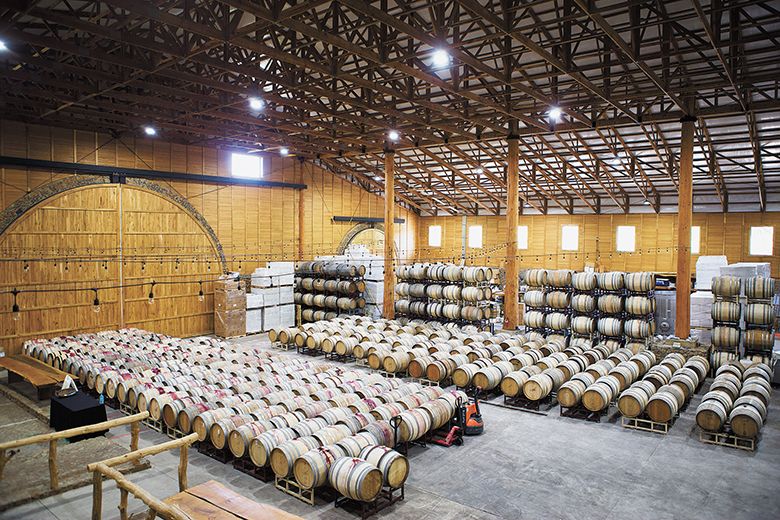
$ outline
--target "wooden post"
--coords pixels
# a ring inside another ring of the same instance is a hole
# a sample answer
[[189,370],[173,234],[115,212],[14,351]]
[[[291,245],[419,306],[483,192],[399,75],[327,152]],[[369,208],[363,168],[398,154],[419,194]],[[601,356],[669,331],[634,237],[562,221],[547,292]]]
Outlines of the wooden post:
[[120,520],[128,520],[127,508],[128,504],[128,490],[120,488],[120,503],[118,507],[120,512]]
[[395,284],[394,255],[394,151],[387,149],[385,152],[385,184],[384,239],[384,284],[383,307],[383,316],[388,319],[394,319],[394,288]]
[[187,488],[187,477],[188,455],[188,445],[187,444],[180,446],[180,458],[178,472],[179,487],[180,491],[185,491]]
[[[131,424],[131,432],[130,451],[132,452],[138,450],[138,444],[140,428],[140,422],[135,422]],[[134,460],[133,463],[135,466],[141,462],[138,460]]]
[[304,190],[298,190],[298,246],[297,257],[298,261],[302,261],[304,258],[304,248],[305,226],[305,205]]
[[93,471],[93,497],[92,520],[101,520],[102,516],[102,479],[103,475],[98,471]]
[[684,339],[690,337],[691,251],[690,253],[691,237],[692,205],[692,167],[695,117],[686,116],[681,119],[682,126],[681,139],[681,148],[679,168],[679,193],[677,231],[678,237],[678,248],[676,282],[676,304],[675,335],[679,338]]
[[50,475],[50,486],[52,490],[56,490],[58,487],[58,471],[56,458],[57,454],[57,439],[49,440],[49,450],[48,459]]
[[6,450],[4,449],[0,449],[0,480],[2,480],[3,476],[3,471],[7,460],[6,457]]
[[507,235],[506,240],[507,244],[505,269],[506,279],[504,294],[504,329],[513,330],[517,328],[519,319],[519,272],[517,254],[517,233],[519,213],[518,203],[519,199],[519,184],[518,180],[519,158],[519,143],[516,135],[509,135],[508,140],[507,189],[506,229]]

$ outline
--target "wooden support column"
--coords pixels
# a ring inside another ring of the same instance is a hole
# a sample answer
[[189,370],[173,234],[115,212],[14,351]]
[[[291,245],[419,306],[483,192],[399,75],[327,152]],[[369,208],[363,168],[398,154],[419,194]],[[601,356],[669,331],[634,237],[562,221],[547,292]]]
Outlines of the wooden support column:
[[[299,261],[303,261],[304,254],[305,232],[305,203],[304,190],[298,190],[298,236],[297,259]],[[303,183],[304,171],[304,163],[300,162],[301,172],[298,182]]]
[[506,239],[507,244],[505,269],[506,279],[504,294],[504,329],[513,330],[517,328],[519,320],[519,268],[517,254],[517,233],[519,213],[519,183],[518,179],[519,159],[519,143],[516,135],[510,135],[508,139],[507,179],[506,177],[507,191],[506,230],[507,234]]
[[385,180],[384,243],[384,284],[383,307],[383,316],[388,319],[394,319],[394,288],[395,284],[394,259],[394,157],[394,150],[387,149],[385,152]]
[[94,471],[92,476],[93,478],[93,495],[92,520],[102,520],[102,483],[103,475],[98,471]]
[[180,458],[178,470],[178,476],[179,488],[180,492],[185,491],[188,486],[187,474],[188,460],[188,445],[184,444],[179,448],[180,452]]
[[679,169],[679,193],[677,231],[678,239],[678,248],[676,282],[676,302],[675,335],[679,338],[684,339],[690,336],[691,253],[692,189],[692,169],[694,136],[696,119],[690,115],[682,118],[681,147]]
[[53,490],[57,490],[59,486],[58,472],[57,459],[57,439],[49,440],[49,446],[48,459],[50,475],[50,488]]

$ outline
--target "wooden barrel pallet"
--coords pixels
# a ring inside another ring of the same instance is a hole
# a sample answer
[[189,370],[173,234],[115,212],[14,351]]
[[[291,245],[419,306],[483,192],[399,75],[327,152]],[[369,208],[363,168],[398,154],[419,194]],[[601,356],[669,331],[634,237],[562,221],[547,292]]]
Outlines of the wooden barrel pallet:
[[[541,415],[545,415],[558,404],[557,399],[556,392],[553,391],[543,398],[538,400],[532,400],[525,397],[522,393],[516,396],[503,395],[503,403],[501,406],[517,410]],[[482,401],[481,404],[493,404]],[[499,391],[500,394],[500,386]]]
[[699,438],[700,442],[753,452],[756,448],[760,437],[753,438],[743,437],[736,435],[731,431],[730,424],[726,423],[722,432],[708,432],[699,428]]
[[578,405],[570,407],[560,406],[560,411],[559,415],[563,417],[591,422],[600,423],[603,418],[609,415],[610,408],[609,406],[599,411],[593,411],[589,410],[580,403]]
[[334,503],[335,507],[343,509],[364,519],[374,515],[400,501],[404,500],[405,496],[404,487],[398,488],[383,487],[380,492],[374,500],[370,502],[366,502],[356,501],[343,496],[336,499]]
[[671,421],[667,422],[657,422],[643,416],[635,417],[631,417],[621,416],[621,425],[626,428],[661,434],[667,434],[679,415],[673,417]]

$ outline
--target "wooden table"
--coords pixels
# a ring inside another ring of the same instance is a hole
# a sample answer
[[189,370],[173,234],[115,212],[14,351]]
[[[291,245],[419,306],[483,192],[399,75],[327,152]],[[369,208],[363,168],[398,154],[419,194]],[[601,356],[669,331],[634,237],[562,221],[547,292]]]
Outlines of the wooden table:
[[10,383],[25,380],[34,386],[37,390],[38,400],[49,399],[56,384],[62,383],[68,375],[67,373],[56,369],[39,360],[24,354],[20,354],[10,356],[0,357],[0,367],[5,367],[8,371],[8,382]]
[[218,482],[212,480],[205,483],[185,490],[164,500],[167,504],[176,506],[195,520],[304,520],[300,517],[283,511],[272,506],[258,503],[239,494],[234,492]]

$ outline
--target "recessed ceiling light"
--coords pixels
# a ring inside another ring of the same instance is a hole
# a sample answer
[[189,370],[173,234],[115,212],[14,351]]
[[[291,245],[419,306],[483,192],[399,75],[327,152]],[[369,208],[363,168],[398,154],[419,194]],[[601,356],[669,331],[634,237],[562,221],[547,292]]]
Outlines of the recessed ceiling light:
[[390,130],[387,135],[389,140],[394,141],[398,141],[400,138],[400,133],[396,130]]
[[437,49],[432,55],[431,59],[433,67],[437,68],[441,68],[448,67],[451,62],[451,58],[449,54],[446,50],[442,49]]
[[157,130],[154,127],[150,126],[145,126],[143,129],[145,134],[149,136],[154,136],[157,134]]
[[548,116],[554,121],[558,121],[562,115],[562,110],[558,107],[554,106],[550,108],[548,112]]
[[280,155],[285,156],[289,155],[289,149],[286,147],[281,147],[279,150]]
[[263,100],[257,97],[250,97],[249,100],[249,105],[252,110],[261,110],[263,109],[265,104]]
[[8,50],[8,48],[4,41],[0,40],[0,51],[4,51]]

